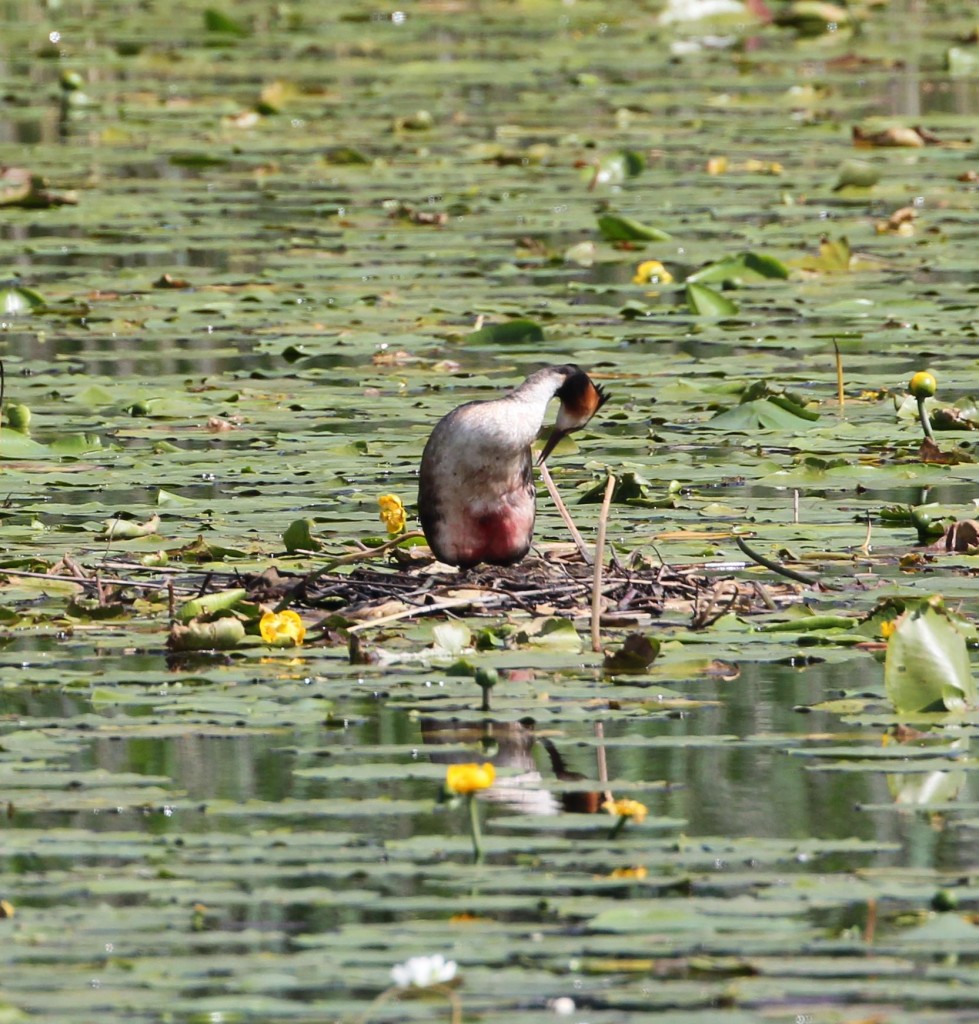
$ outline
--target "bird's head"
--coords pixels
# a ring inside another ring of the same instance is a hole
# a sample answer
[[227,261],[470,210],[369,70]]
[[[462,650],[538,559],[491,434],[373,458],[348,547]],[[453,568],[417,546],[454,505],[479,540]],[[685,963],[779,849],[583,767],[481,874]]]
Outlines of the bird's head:
[[561,403],[555,425],[540,455],[539,464],[544,462],[556,445],[569,433],[584,426],[610,397],[600,385],[596,385],[583,370],[576,366],[570,365],[560,369],[565,372],[565,380],[554,393]]

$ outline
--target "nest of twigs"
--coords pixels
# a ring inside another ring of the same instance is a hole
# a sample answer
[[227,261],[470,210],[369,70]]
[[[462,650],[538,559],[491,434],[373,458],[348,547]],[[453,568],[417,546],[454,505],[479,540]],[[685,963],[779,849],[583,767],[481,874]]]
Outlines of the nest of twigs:
[[[253,599],[270,605],[287,599],[291,607],[325,611],[358,624],[445,613],[479,617],[521,612],[536,616],[561,616],[576,620],[590,616],[594,594],[595,570],[569,545],[555,545],[539,555],[533,555],[512,567],[483,566],[464,572],[450,570],[429,558],[412,557],[406,552],[396,552],[397,560],[384,569],[362,565],[341,571],[282,575],[276,568],[243,581]],[[704,628],[728,612],[746,615],[775,610],[800,600],[801,586],[789,583],[764,583],[736,578],[731,564],[712,566],[673,566],[640,562],[626,566],[614,558],[603,570],[600,583],[601,623],[607,627],[639,625],[665,616],[687,620],[694,628]]]
[[435,561],[426,548],[392,548],[381,553],[371,549],[340,556],[307,573],[283,570],[274,565],[261,573],[249,575],[172,566],[151,568],[127,561],[104,560],[94,567],[81,565],[68,556],[46,573],[2,568],[1,574],[71,581],[82,591],[72,606],[77,612],[104,619],[127,609],[138,596],[168,591],[172,615],[180,602],[233,589],[244,590],[248,601],[267,608],[301,610],[307,620],[318,613],[327,632],[354,633],[406,619],[455,616],[492,618],[512,614],[570,618],[578,628],[590,621],[594,638],[599,628],[638,627],[663,618],[704,629],[728,612],[747,615],[773,611],[801,600],[802,588],[799,583],[739,578],[743,562],[676,566],[635,558],[623,564],[614,553],[598,573],[572,545],[549,545],[512,567],[481,566],[461,573]]

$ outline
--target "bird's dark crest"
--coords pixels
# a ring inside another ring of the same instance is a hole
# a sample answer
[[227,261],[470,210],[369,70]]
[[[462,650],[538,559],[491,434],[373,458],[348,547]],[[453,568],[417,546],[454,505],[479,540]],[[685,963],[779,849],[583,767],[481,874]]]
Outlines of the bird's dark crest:
[[595,384],[587,374],[577,366],[570,365],[561,369],[569,371],[567,378],[555,394],[570,410],[589,416],[598,411],[611,397],[602,385]]

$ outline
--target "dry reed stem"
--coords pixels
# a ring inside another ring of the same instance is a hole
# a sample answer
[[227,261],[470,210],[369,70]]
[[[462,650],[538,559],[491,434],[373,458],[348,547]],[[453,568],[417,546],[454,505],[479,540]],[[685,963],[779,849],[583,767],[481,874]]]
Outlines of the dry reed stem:
[[839,408],[841,417],[843,416],[845,407],[845,395],[842,358],[838,344],[834,339],[835,360],[836,366],[837,385]]
[[568,528],[582,558],[586,564],[590,564],[591,558],[583,539],[572,519],[568,510],[559,493],[546,465],[541,462],[540,467],[541,477],[564,522]]

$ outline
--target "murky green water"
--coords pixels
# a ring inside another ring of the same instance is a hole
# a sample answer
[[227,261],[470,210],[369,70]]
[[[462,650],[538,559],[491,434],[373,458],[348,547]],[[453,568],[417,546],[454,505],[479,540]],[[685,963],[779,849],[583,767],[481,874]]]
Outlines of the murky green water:
[[[466,657],[517,674],[496,686],[489,715],[471,678],[449,673],[450,658],[425,658],[434,619],[366,629],[364,640],[401,661],[352,666],[341,637],[283,652],[257,644],[220,656],[169,653],[166,573],[136,575],[140,556],[168,549],[178,599],[270,566],[305,572],[319,559],[284,555],[283,530],[305,516],[330,552],[379,532],[376,496],[392,490],[412,502],[421,447],[435,420],[459,402],[496,393],[543,363],[577,361],[606,384],[614,399],[553,470],[571,499],[613,473],[637,472],[663,501],[614,505],[608,532],[617,552],[778,587],[774,575],[747,565],[728,533],[743,526],[764,554],[791,551],[836,588],[802,595],[816,613],[864,615],[881,597],[938,594],[975,619],[975,555],[941,555],[901,568],[915,532],[883,520],[883,505],[935,501],[960,520],[973,514],[976,464],[924,465],[916,419],[895,414],[911,372],[930,366],[946,403],[975,394],[978,53],[972,7],[896,1],[857,8],[813,36],[743,13],[713,21],[664,22],[660,4],[578,1],[238,4],[210,23],[200,4],[3,3],[0,163],[44,177],[50,204],[2,205],[0,278],[37,291],[44,307],[5,309],[0,340],[8,400],[31,407],[31,453],[0,437],[0,779],[6,810],[0,835],[0,1022],[448,1021],[446,998],[373,1002],[408,957],[440,953],[459,962],[462,1020],[545,1021],[573,999],[572,1022],[966,1022],[977,1015],[975,839],[979,801],[969,748],[940,740],[881,745],[892,725],[880,662],[839,631],[761,631],[795,612],[736,608],[702,631],[679,605],[638,626],[665,643],[649,673],[610,679],[589,651],[519,640]],[[766,380],[814,402],[820,418],[774,429],[710,422],[739,399],[730,384]],[[690,311],[685,276],[745,250],[780,260],[791,273],[710,284],[737,307],[719,318]],[[435,805],[449,762],[495,761],[499,779],[480,800],[487,862],[473,866],[465,811]],[[123,595],[102,608],[49,572],[66,553]],[[597,216],[609,211],[669,232],[670,241],[615,245],[600,236]],[[918,124],[940,144],[855,150],[851,127],[872,131]],[[650,816],[610,839],[611,817],[594,811],[606,791],[644,801]],[[106,544],[100,524],[118,513],[162,518],[157,535]],[[477,322],[536,321],[546,340],[472,340]],[[866,160],[878,183],[835,190],[844,163]],[[675,283],[634,284],[639,263],[662,261]],[[559,518],[542,499],[538,540],[565,540]],[[822,238],[849,240],[846,265],[819,260]],[[177,554],[200,535],[219,554],[199,565]],[[910,234],[877,227],[905,205],[916,211]],[[842,352],[848,403],[837,409],[834,340]],[[642,173],[616,179],[620,151],[642,155]],[[942,447],[975,452],[965,430],[940,433]],[[598,506],[571,506],[591,538]],[[870,516],[873,552],[857,558]],[[614,649],[630,627],[603,631]]]

